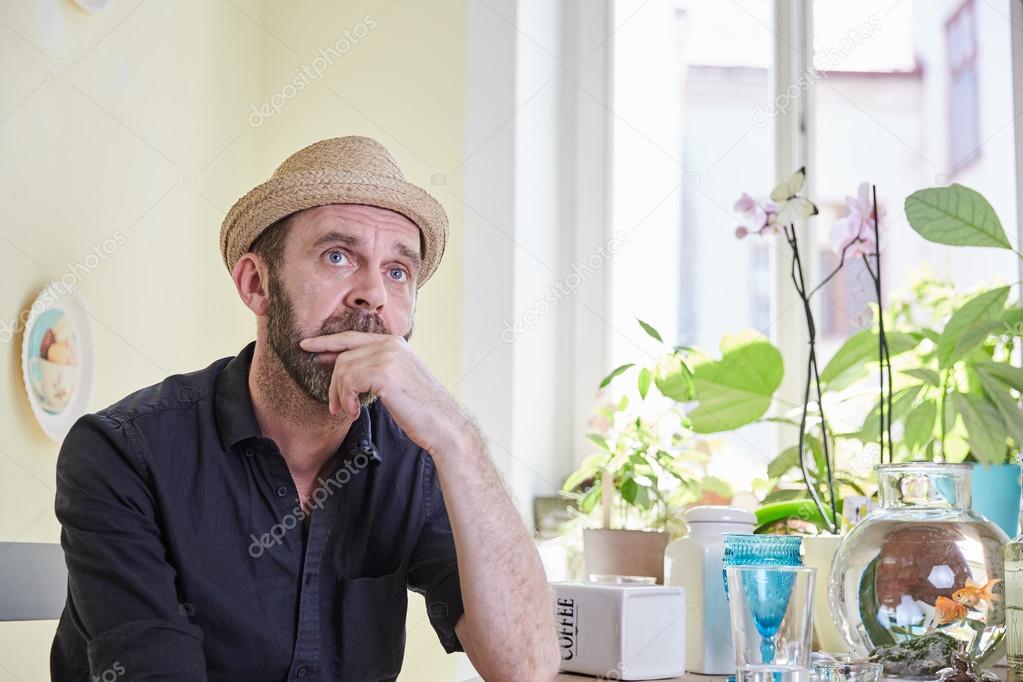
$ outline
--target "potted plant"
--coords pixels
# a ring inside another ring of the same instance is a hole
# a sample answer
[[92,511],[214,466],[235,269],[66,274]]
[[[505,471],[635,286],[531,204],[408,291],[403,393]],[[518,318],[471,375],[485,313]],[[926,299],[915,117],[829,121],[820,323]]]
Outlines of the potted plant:
[[[973,485],[978,492],[971,509],[971,468],[958,463],[969,460],[1003,468],[1020,446],[1020,369],[1011,364],[1020,312],[1007,304],[1012,287],[996,287],[962,298],[940,284],[926,282],[915,289],[919,300],[894,306],[888,316],[878,309],[878,316],[905,337],[909,352],[889,383],[892,390],[878,401],[857,435],[866,441],[876,438],[891,445],[889,463],[878,471],[882,506],[850,531],[836,554],[829,595],[846,640],[859,654],[876,654],[892,675],[904,648],[920,648],[951,636],[974,659],[988,665],[1000,656],[999,630],[1004,627],[1004,612],[991,606],[999,599],[1004,570],[999,550],[1007,535],[976,512],[998,492],[988,482]],[[943,244],[1011,247],[990,205],[975,191],[955,185],[917,191],[906,200],[906,213],[912,227],[924,237]],[[1015,507],[1019,500],[1018,469],[1010,466],[1011,474],[1000,477],[1011,485],[1010,499],[997,502],[998,508]],[[897,441],[891,438],[893,422],[902,433]],[[1015,510],[1010,521],[1015,531]]]
[[[984,290],[965,298],[942,292],[940,285],[929,289],[931,314],[939,319],[947,315],[943,329],[925,325],[918,331],[926,340],[916,357],[917,367],[907,371],[916,381],[905,386],[903,402],[907,405],[904,421],[907,445],[930,459],[975,462],[972,485],[979,494],[974,497],[974,509],[995,521],[1011,537],[1018,532],[1020,489],[1020,468],[1017,461],[1023,440],[1023,411],[1020,406],[1020,396],[1023,392],[1023,369],[1011,363],[1023,331],[1023,309],[1009,299],[1016,284]],[[904,210],[912,228],[925,239],[940,244],[1008,249],[1023,260],[1023,255],[1011,245],[993,207],[978,191],[957,184],[920,190],[907,197]]]
[[[583,530],[586,571],[592,576],[647,576],[663,583],[663,556],[666,543],[684,533],[683,508],[696,500],[727,501],[731,493],[724,481],[700,475],[699,467],[709,459],[708,445],[693,441],[690,423],[678,405],[692,398],[696,379],[686,360],[687,347],[671,347],[652,367],[629,363],[615,368],[599,383],[602,390],[626,377],[634,377],[634,384],[616,402],[598,407],[596,429],[587,437],[595,449],[565,481],[562,494],[574,499],[581,514],[589,521],[599,515],[601,527]],[[660,333],[648,323],[638,321],[646,334],[663,344]]]

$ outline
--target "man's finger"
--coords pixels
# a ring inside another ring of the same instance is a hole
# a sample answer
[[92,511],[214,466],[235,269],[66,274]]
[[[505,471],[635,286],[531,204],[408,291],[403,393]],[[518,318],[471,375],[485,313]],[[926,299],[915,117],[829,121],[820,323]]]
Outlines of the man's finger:
[[[339,412],[343,412],[349,419],[354,421],[357,417],[358,411],[358,393],[347,386],[348,382],[340,373],[335,372],[332,382],[332,397],[336,405]],[[352,404],[353,392],[356,405],[353,413]]]
[[355,363],[363,362],[367,359],[372,358],[379,353],[381,349],[377,346],[368,345],[366,346],[356,347],[342,352],[328,351],[322,351],[317,353],[318,357],[332,357],[332,361],[336,369],[350,367]]
[[378,342],[387,337],[381,334],[353,331],[345,331],[340,333],[316,336],[300,340],[299,344],[305,351],[316,352],[327,351],[340,352]]
[[342,411],[353,420],[357,419],[361,410],[360,397],[363,393],[376,393],[379,389],[370,378],[383,371],[384,365],[373,365],[349,372],[335,372],[332,378],[331,387],[331,396],[339,412]]

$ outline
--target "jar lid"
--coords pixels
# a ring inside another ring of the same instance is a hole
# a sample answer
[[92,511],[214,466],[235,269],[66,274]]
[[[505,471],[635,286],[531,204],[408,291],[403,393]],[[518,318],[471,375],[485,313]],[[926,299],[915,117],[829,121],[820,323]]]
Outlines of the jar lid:
[[739,507],[706,505],[692,507],[686,512],[685,516],[687,523],[738,523],[752,525],[756,525],[756,517],[753,513]]

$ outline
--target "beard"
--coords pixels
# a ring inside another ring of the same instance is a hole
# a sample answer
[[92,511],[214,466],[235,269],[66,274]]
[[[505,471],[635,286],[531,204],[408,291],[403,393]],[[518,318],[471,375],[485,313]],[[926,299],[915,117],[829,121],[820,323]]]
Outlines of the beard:
[[[334,363],[316,362],[316,354],[303,350],[298,343],[306,337],[296,321],[293,301],[274,272],[270,276],[267,318],[267,329],[269,345],[288,375],[303,392],[311,398],[326,405],[329,401],[328,394],[334,370]],[[335,334],[345,331],[356,331],[381,334],[391,334],[389,327],[379,315],[347,308],[343,313],[329,318],[320,326],[319,335]],[[360,405],[367,406],[377,398],[372,393],[366,392],[359,395]],[[412,330],[404,337],[408,339]]]

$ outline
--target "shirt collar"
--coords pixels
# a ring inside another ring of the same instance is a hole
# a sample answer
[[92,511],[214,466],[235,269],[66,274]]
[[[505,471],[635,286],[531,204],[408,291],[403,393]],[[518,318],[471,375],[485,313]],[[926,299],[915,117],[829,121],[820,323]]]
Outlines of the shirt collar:
[[[214,414],[220,440],[225,451],[229,451],[237,444],[247,439],[263,437],[256,419],[248,384],[248,377],[255,346],[255,340],[247,345],[223,367],[216,380]],[[363,406],[359,417],[351,427],[339,450],[350,455],[363,454],[369,456],[372,461],[380,462],[379,454],[372,440],[371,406]]]

